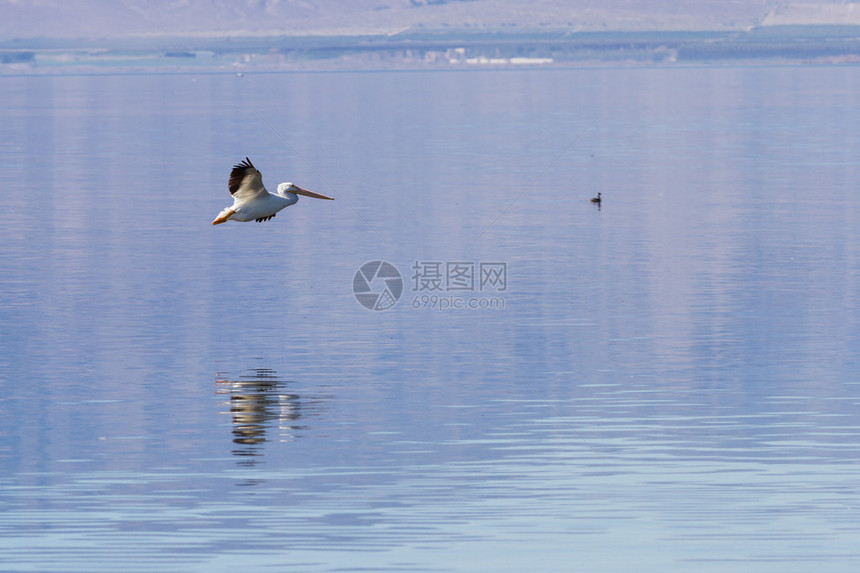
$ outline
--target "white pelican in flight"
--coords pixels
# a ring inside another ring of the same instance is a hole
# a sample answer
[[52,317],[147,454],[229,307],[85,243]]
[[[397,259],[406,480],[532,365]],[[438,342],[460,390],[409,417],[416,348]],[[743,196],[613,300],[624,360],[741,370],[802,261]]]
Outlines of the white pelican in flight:
[[303,189],[290,182],[282,183],[277,187],[277,194],[272,194],[263,186],[261,174],[246,156],[245,160],[234,166],[229,176],[228,185],[229,190],[234,200],[233,205],[222,210],[212,224],[216,225],[231,220],[245,222],[254,220],[258,222],[270,220],[281,210],[296,203],[299,195],[321,199],[333,200],[333,198]]

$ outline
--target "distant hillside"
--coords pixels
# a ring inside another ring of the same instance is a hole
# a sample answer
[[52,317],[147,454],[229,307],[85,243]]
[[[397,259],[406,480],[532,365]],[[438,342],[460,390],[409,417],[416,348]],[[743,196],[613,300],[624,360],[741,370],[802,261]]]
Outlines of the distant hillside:
[[163,35],[191,36],[331,35],[392,34],[405,30],[503,30],[509,32],[537,30],[592,31],[624,30],[743,30],[762,25],[821,24],[860,24],[860,5],[846,2],[796,2],[781,0],[318,0],[0,0],[0,40],[20,38],[108,38]]

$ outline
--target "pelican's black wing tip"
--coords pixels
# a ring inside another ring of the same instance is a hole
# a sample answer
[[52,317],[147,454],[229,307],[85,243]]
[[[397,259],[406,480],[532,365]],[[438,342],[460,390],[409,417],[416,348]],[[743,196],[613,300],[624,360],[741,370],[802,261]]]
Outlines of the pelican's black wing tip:
[[234,170],[239,169],[243,170],[247,168],[255,168],[252,163],[250,159],[246,156],[246,158],[242,161],[237,164],[233,167]]
[[247,156],[244,160],[234,166],[230,174],[228,181],[228,188],[231,194],[235,194],[241,186],[247,172],[250,169],[256,170],[249,158]]

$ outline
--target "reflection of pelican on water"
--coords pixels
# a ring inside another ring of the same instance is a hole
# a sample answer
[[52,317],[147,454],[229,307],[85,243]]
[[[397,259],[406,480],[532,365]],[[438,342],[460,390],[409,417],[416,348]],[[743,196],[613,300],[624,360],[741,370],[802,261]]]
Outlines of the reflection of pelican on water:
[[[238,446],[233,450],[233,455],[245,457],[258,457],[263,455],[262,444],[271,440],[267,436],[267,431],[276,426],[278,430],[277,441],[290,441],[297,438],[306,427],[296,422],[302,417],[305,406],[298,394],[286,392],[289,382],[278,379],[276,371],[264,368],[250,370],[251,375],[243,375],[234,380],[220,378],[216,380],[216,394],[229,396],[229,401],[223,404],[228,407],[232,421],[233,442]],[[244,464],[253,466],[257,460],[249,459]],[[310,401],[311,410],[316,402]]]

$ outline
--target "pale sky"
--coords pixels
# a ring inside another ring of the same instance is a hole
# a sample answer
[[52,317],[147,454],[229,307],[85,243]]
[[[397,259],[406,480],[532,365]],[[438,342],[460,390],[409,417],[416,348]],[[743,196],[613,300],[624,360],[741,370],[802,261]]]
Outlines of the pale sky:
[[763,25],[790,24],[860,24],[860,5],[849,2],[799,2],[767,0],[450,0],[443,4],[431,4],[426,0],[324,0],[312,3],[301,0],[180,0],[0,0],[0,40],[41,37],[90,38],[160,35],[239,35],[392,34],[406,30],[522,31],[533,30],[597,31],[604,30],[741,30]]

